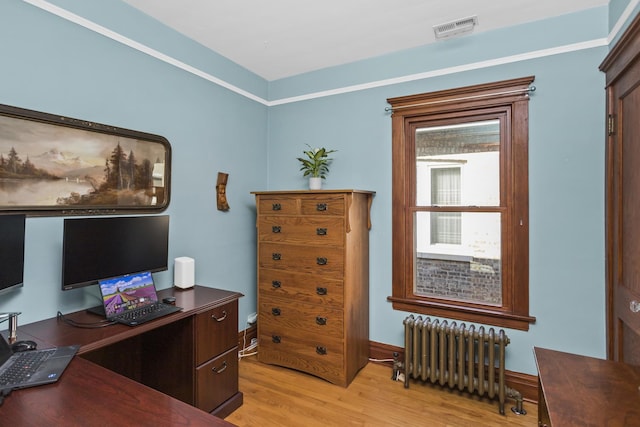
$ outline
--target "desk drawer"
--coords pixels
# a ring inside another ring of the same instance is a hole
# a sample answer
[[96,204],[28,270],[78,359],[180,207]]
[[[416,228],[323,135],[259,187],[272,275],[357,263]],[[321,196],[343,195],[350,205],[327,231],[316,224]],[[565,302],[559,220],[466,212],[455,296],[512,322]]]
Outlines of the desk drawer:
[[196,341],[195,345],[196,349],[196,366],[202,365],[201,364],[233,347],[237,347],[238,339],[237,331],[238,323],[238,300],[216,307],[196,315]]
[[239,385],[238,376],[238,347],[236,346],[225,353],[196,369],[196,406],[201,409],[207,412],[211,412],[228,399],[237,393]]

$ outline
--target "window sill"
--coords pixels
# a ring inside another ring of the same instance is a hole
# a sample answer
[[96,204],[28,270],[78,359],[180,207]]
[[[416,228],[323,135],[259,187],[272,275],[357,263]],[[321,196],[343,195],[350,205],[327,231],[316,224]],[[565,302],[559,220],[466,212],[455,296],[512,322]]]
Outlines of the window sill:
[[389,296],[388,301],[392,302],[393,309],[413,313],[447,318],[455,320],[475,322],[495,326],[519,330],[528,331],[530,323],[535,323],[535,317],[526,315],[522,315],[481,307],[470,306],[452,305],[440,302],[405,298],[401,298]]

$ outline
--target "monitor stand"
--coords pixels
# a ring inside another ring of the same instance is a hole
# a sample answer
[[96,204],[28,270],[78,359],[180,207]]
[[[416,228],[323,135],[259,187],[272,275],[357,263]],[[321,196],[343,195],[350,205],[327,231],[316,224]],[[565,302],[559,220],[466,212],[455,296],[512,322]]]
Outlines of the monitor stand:
[[86,312],[100,316],[104,318],[106,317],[106,315],[103,304],[99,306],[91,307],[86,309]]

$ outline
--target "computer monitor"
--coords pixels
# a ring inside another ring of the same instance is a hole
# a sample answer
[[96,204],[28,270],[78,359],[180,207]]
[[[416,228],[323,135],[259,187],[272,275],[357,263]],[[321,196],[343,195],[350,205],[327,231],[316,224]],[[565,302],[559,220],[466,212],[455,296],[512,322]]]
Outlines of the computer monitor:
[[169,216],[98,217],[88,218],[68,218],[64,220],[62,270],[62,290],[69,290],[96,284],[101,280],[123,275],[139,273],[144,271],[155,272],[168,270],[168,250]]
[[4,293],[16,288],[23,286],[24,274],[25,223],[26,219],[24,214],[10,214],[8,215],[0,215],[0,293]]

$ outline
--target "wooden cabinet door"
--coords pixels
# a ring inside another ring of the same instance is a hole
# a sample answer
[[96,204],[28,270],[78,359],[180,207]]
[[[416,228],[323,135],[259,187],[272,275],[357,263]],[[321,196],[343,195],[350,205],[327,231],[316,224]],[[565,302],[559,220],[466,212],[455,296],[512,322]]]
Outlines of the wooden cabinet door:
[[640,366],[640,21],[637,17],[625,34],[611,51],[600,68],[606,72],[607,86],[608,132],[606,154],[606,187],[607,321],[608,358]]

